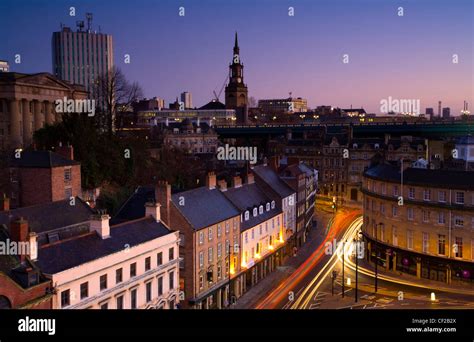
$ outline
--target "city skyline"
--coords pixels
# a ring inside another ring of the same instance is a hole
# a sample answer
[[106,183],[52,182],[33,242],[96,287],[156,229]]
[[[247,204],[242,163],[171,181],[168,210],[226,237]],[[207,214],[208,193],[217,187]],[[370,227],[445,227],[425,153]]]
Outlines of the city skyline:
[[[127,77],[142,84],[146,98],[157,96],[168,101],[175,99],[182,91],[187,90],[193,94],[195,105],[200,106],[214,98],[213,91],[219,91],[226,77],[235,31],[239,33],[242,60],[245,66],[245,75],[250,97],[258,99],[287,97],[290,91],[295,96],[307,98],[309,106],[328,105],[339,107],[363,107],[369,112],[380,113],[380,101],[389,97],[404,99],[420,99],[421,108],[436,107],[439,99],[458,116],[466,99],[472,107],[472,31],[467,24],[471,15],[464,8],[466,1],[438,2],[436,7],[422,0],[415,3],[390,1],[380,4],[370,1],[337,1],[333,3],[300,1],[289,3],[283,0],[272,6],[264,1],[251,7],[249,2],[231,2],[207,1],[199,5],[189,2],[164,1],[156,2],[142,0],[134,4],[118,1],[111,13],[107,2],[84,1],[75,5],[76,17],[69,17],[69,9],[74,3],[31,1],[18,6],[7,1],[1,4],[2,13],[13,12],[4,20],[7,28],[6,35],[18,35],[20,39],[8,43],[0,48],[0,58],[8,60],[12,71],[23,72],[51,72],[51,37],[53,32],[59,31],[61,23],[74,29],[76,20],[85,20],[85,12],[94,13],[93,28],[114,37],[115,64],[122,69]],[[15,64],[13,60],[16,53],[22,54],[22,64]],[[185,17],[178,17],[179,6],[185,7]],[[123,21],[115,18],[126,18],[125,13],[134,13],[134,17]],[[349,64],[342,64],[343,54],[349,54]],[[459,64],[452,64],[452,54],[458,54]],[[404,7],[404,17],[397,16],[399,6]],[[294,18],[288,15],[288,6],[294,7]],[[124,54],[129,54],[131,63],[124,64]],[[261,28],[261,20],[271,23]],[[23,11],[26,6],[32,6],[27,12]],[[20,33],[16,28],[19,24],[22,28]],[[38,18],[48,18],[46,23]]]

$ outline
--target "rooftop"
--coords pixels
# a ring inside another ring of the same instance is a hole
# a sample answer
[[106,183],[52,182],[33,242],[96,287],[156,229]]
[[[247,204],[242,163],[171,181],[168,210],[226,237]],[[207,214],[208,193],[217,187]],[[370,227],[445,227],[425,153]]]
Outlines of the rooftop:
[[38,259],[36,263],[45,274],[54,274],[89,262],[123,250],[126,245],[133,247],[172,233],[162,222],[156,222],[152,217],[145,217],[140,219],[110,227],[110,238],[103,239],[94,232],[41,247],[38,251]]
[[22,151],[19,159],[12,156],[11,161],[12,166],[26,168],[48,168],[68,166],[76,165],[80,165],[80,163],[76,161],[68,159],[57,153],[50,151]]

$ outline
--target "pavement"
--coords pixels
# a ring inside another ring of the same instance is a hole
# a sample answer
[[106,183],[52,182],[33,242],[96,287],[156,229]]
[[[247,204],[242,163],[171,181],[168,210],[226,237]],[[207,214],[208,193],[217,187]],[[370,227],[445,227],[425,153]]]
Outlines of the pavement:
[[317,221],[317,225],[309,231],[308,238],[305,244],[299,248],[296,257],[291,256],[287,258],[283,264],[246,292],[243,296],[238,299],[236,304],[232,307],[235,309],[252,309],[267,295],[294,272],[305,260],[309,258],[314,251],[321,243],[324,239],[326,235],[326,228],[327,224],[333,215],[331,211],[324,212],[318,211],[316,215]]

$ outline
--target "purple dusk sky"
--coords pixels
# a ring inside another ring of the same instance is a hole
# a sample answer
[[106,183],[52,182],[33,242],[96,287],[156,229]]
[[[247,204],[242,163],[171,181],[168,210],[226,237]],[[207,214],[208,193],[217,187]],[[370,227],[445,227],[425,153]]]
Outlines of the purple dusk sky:
[[[245,78],[250,95],[257,99],[287,97],[289,92],[308,99],[309,106],[328,105],[343,107],[364,107],[367,111],[379,113],[381,100],[390,97],[400,99],[420,99],[422,113],[425,107],[434,107],[437,114],[438,99],[456,115],[461,111],[464,99],[468,101],[472,112],[474,101],[473,2],[469,0],[398,0],[269,1],[231,0],[169,1],[149,0],[66,1],[56,0],[3,0],[0,4],[0,21],[4,38],[0,47],[0,58],[9,61],[12,72],[51,72],[51,36],[53,31],[58,31],[60,23],[73,27],[76,20],[83,20],[86,12],[93,12],[95,30],[100,25],[102,32],[113,35],[115,62],[126,74],[129,79],[140,83],[147,97],[158,96],[171,103],[183,90],[192,92],[194,106],[202,106],[213,98],[213,90],[219,91],[227,75],[234,39],[234,32],[238,31]],[[123,64],[123,54],[131,54],[131,64]],[[22,55],[22,64],[15,64],[13,56],[18,53]],[[69,6],[76,6],[76,17],[69,17]],[[185,6],[185,17],[178,17],[179,6]],[[294,6],[295,17],[288,16],[288,6]],[[342,64],[343,54],[349,54],[349,64]],[[397,16],[399,6],[404,7],[404,17]],[[453,53],[458,55],[459,64],[452,63]]]

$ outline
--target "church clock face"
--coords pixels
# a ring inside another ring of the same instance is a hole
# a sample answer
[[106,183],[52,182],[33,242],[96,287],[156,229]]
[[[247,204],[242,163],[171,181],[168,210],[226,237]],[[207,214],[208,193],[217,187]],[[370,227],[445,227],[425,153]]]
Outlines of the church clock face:
[[241,83],[241,79],[239,76],[237,79],[238,84],[239,83]]

